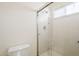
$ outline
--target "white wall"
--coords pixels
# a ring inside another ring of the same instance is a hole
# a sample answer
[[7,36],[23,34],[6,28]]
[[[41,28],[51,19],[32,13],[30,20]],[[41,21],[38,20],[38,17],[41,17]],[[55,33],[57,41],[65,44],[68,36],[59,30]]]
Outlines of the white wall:
[[[79,39],[79,35],[78,37],[79,33],[79,13],[76,13],[76,14],[65,16],[64,16],[57,18],[52,18],[53,22],[51,23],[53,23],[52,28],[52,34],[53,32],[52,38],[53,36],[52,43],[53,43],[52,48],[53,48],[55,52],[59,53],[61,55],[67,55],[65,56],[70,55],[79,55],[79,43],[77,42]],[[64,5],[61,4],[63,4],[65,3],[60,4],[62,5],[63,7]],[[59,6],[58,8],[60,8]],[[58,5],[59,5],[59,4],[58,3]],[[55,5],[54,4],[54,6],[55,6]],[[52,9],[52,11],[53,11],[53,10]]]
[[10,4],[0,3],[0,55],[6,55],[7,53],[7,49],[10,47],[15,46],[21,44],[30,44],[31,47],[30,48],[31,55],[36,55],[36,13],[26,7],[14,5],[12,5],[9,3]]
[[79,47],[79,43],[77,43],[77,42],[79,38],[78,34],[79,36],[79,14],[75,14],[75,15],[68,16],[56,19],[53,21],[53,37],[55,44],[55,48],[54,46],[55,49],[53,50],[57,51],[57,52],[62,54],[63,55],[79,55],[79,51],[78,53],[79,48],[77,47]]

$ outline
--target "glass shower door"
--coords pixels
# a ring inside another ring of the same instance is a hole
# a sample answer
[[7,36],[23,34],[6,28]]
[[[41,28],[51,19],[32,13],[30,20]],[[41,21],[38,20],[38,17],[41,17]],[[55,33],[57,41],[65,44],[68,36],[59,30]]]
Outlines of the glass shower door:
[[48,24],[49,20],[48,18],[49,16],[49,12],[48,8],[45,8],[45,9],[39,12],[38,15],[38,44],[37,42],[38,46],[38,52],[39,56],[50,56],[52,54],[51,49],[51,45],[50,47],[51,43],[49,36],[49,22]]

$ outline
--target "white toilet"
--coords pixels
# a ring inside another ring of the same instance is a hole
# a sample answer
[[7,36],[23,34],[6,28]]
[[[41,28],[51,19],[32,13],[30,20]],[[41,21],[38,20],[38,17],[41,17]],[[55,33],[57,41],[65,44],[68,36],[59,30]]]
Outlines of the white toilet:
[[30,46],[31,45],[25,44],[21,45],[20,45],[13,47],[9,48],[8,51],[8,55],[11,56],[29,56],[30,54],[30,48],[29,50]]

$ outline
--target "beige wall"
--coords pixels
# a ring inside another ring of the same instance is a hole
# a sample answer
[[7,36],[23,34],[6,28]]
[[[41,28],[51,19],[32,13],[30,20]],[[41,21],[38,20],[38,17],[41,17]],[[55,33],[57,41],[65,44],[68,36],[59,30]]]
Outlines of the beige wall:
[[6,55],[7,53],[7,49],[13,46],[15,46],[21,44],[29,44],[30,45],[30,49],[31,55],[36,55],[36,13],[29,9],[29,8],[21,6],[17,5],[19,6],[15,5],[11,5],[9,2],[9,4],[5,4],[4,2],[4,4],[0,3],[0,55]]

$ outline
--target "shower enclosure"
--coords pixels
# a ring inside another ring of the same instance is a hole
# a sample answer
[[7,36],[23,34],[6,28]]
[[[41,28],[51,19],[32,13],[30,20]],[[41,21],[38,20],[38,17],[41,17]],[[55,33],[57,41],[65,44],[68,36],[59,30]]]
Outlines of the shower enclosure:
[[37,54],[40,56],[79,56],[79,35],[78,37],[79,33],[79,3],[65,2],[56,2],[54,3],[53,3],[50,5],[44,8],[44,9],[37,13],[37,23],[38,27],[37,25],[38,32],[37,35],[38,33],[37,42]]

